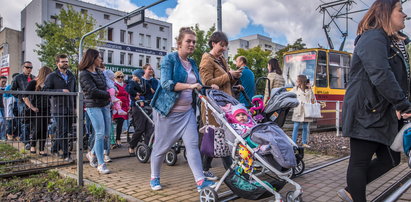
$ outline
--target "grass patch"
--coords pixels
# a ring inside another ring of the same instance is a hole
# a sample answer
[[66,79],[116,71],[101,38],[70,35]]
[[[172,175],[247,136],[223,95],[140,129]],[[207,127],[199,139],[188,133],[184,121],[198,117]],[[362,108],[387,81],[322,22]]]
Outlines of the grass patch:
[[12,146],[8,144],[4,143],[0,143],[0,161],[4,161],[3,162],[7,161],[11,161],[18,160],[26,159],[28,158],[23,155],[27,153],[26,152],[25,150],[20,151]]
[[60,177],[57,171],[48,171],[44,173],[22,178],[14,177],[10,179],[0,179],[0,201],[5,201],[17,199],[21,199],[25,201],[107,201],[122,202],[126,200],[116,195],[112,195],[107,193],[104,188],[94,185],[82,187],[77,186],[76,179]]

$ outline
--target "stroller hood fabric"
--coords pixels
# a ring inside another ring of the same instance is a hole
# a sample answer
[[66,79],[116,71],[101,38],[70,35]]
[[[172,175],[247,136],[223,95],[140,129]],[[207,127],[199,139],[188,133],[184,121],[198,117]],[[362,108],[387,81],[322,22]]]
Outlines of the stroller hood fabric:
[[289,138],[287,136],[280,127],[275,124],[267,122],[267,123],[259,124],[252,129],[251,134],[251,140],[256,143],[260,145],[270,145],[270,153],[282,168],[291,168],[296,166],[296,160],[293,148],[293,146],[290,142]]
[[[234,98],[226,93],[222,91],[218,90],[210,89],[211,90],[207,90],[207,98],[213,100],[219,107],[224,106],[230,103],[231,104],[234,106],[239,104],[239,101]],[[212,102],[211,104],[213,104]]]
[[299,102],[295,93],[286,91],[286,88],[282,87],[283,88],[276,88],[272,89],[271,94],[271,96],[265,107],[264,112],[265,114],[270,113],[276,111],[280,109],[297,107],[299,104]]

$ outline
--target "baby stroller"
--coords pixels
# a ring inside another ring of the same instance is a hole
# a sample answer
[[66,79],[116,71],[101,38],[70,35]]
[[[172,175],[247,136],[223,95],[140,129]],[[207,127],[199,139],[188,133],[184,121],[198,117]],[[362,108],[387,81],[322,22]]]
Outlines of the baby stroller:
[[[141,137],[140,142],[136,145],[135,155],[140,163],[144,163],[148,162],[151,154],[152,148],[154,141],[154,134],[146,134]],[[186,160],[186,152],[185,148],[181,139],[175,143],[172,147],[166,154],[165,163],[170,166],[175,165],[178,159],[177,155],[184,149],[183,155]],[[150,122],[150,123],[154,125],[152,118],[152,109],[150,105],[149,106],[150,101],[144,100],[137,100],[136,103],[137,108],[139,109]],[[131,127],[133,122],[131,121],[127,131],[127,142],[130,142],[130,134],[132,134]],[[146,104],[144,107],[139,106],[142,101]],[[150,139],[146,142],[146,138]]]
[[[283,167],[286,163],[290,167],[295,166],[296,162],[292,148],[295,144],[276,124],[270,123],[265,123],[254,126],[252,130],[243,136],[239,135],[226,119],[225,113],[222,108],[228,104],[237,105],[239,102],[225,93],[217,90],[207,90],[207,99],[196,90],[196,92],[201,100],[212,112],[216,120],[223,129],[225,134],[225,140],[231,151],[232,164],[217,184],[215,188],[207,187],[200,191],[200,201],[218,201],[218,196],[217,192],[223,182],[237,195],[246,199],[257,200],[274,195],[276,201],[281,201],[282,197],[278,192],[288,183],[295,187],[295,190],[287,193],[286,197],[287,201],[302,201],[302,189],[300,185],[289,178],[292,169]],[[263,155],[253,148],[259,144],[263,143],[257,139],[262,136],[275,138],[278,145],[269,145],[277,149],[275,155],[271,153]],[[276,135],[264,135],[273,130],[280,133]],[[261,169],[255,168],[256,162],[261,165]],[[292,158],[283,158],[285,153]],[[286,152],[284,149],[284,145],[289,146]]]
[[[267,122],[271,121],[275,123],[280,127],[284,125],[287,115],[291,108],[297,107],[299,103],[295,93],[289,92],[284,88],[273,88],[270,93],[270,97],[266,104],[263,112],[264,118],[263,122]],[[294,148],[295,150],[295,154],[297,162],[297,167],[293,168],[293,172],[292,177],[299,175],[305,170],[305,164],[303,160],[304,156],[304,148],[298,146]]]
[[411,169],[411,124],[409,121],[407,124],[402,127],[402,128],[397,134],[391,146],[390,147],[393,151],[400,152],[404,152],[408,159],[408,165]]

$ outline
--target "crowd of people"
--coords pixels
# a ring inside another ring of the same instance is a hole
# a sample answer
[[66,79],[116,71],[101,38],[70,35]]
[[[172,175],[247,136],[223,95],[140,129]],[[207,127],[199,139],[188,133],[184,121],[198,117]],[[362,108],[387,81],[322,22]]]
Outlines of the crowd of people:
[[[124,72],[113,72],[105,68],[101,56],[97,50],[88,48],[79,64],[79,81],[84,97],[86,132],[89,136],[89,151],[86,156],[92,166],[101,174],[110,173],[107,163],[112,161],[109,156],[111,145],[122,147],[121,136],[125,124],[131,116],[134,132],[129,143],[128,153],[134,156],[136,147],[143,137],[146,142],[154,131],[155,138],[151,155],[151,168],[150,185],[153,190],[161,190],[160,171],[167,152],[177,140],[182,139],[187,151],[187,160],[192,172],[198,190],[208,186],[215,186],[213,180],[219,179],[210,170],[212,157],[201,155],[199,148],[202,136],[198,131],[194,90],[200,90],[205,86],[220,90],[239,99],[243,105],[235,107],[233,122],[239,131],[250,126],[246,107],[252,106],[245,97],[253,97],[256,93],[254,74],[248,66],[246,57],[240,56],[235,59],[236,70],[230,68],[223,54],[228,48],[228,37],[222,32],[216,32],[211,35],[208,43],[210,51],[203,54],[199,65],[189,57],[194,52],[196,43],[196,33],[188,27],[182,27],[177,38],[177,51],[168,54],[162,59],[160,81],[155,78],[153,68],[148,63],[140,70],[134,71],[131,79],[126,82]],[[398,130],[411,115],[410,90],[410,68],[405,61],[409,62],[409,57],[405,49],[408,38],[399,31],[405,27],[404,22],[405,17],[399,0],[376,0],[358,26],[356,44],[352,59],[349,82],[344,102],[343,121],[343,131],[345,136],[350,138],[351,155],[347,173],[347,187],[339,191],[338,195],[345,201],[365,201],[365,189],[366,185],[399,163],[400,155],[389,148]],[[0,139],[20,140],[30,152],[44,156],[52,154],[60,157],[67,161],[72,161],[69,145],[74,121],[75,100],[74,96],[20,95],[2,94],[0,101]],[[12,84],[6,87],[7,77],[0,77],[0,90],[28,91],[77,92],[76,77],[69,69],[69,60],[67,55],[57,55],[55,61],[57,68],[41,67],[36,78],[31,73],[33,67],[30,61],[23,62],[23,73],[14,75]],[[314,103],[315,99],[310,82],[306,75],[298,75],[296,85],[291,91],[295,93],[300,104],[294,109],[292,119],[294,126],[292,134],[293,141],[297,142],[299,128],[302,124],[302,145],[308,149],[309,124],[313,120],[304,116],[303,103]],[[264,104],[268,99],[269,91],[274,88],[283,87],[285,82],[277,59],[268,60],[268,81],[265,89]],[[202,103],[200,108],[202,122],[219,128],[218,123]],[[54,127],[56,136],[49,154],[45,148],[45,139]],[[138,107],[152,107],[154,126]],[[230,156],[221,158],[226,169],[231,165],[232,160]],[[110,142],[113,121],[116,125],[114,142]],[[10,119],[17,114],[31,118]],[[234,89],[245,93],[237,95]]]

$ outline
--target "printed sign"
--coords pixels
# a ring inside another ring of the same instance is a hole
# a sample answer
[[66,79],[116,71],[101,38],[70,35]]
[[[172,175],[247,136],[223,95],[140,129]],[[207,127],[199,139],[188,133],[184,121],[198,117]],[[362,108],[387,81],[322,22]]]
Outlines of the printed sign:
[[122,50],[127,51],[135,52],[144,54],[148,54],[162,56],[164,56],[168,53],[164,51],[160,51],[148,49],[131,46],[124,45],[111,43],[106,43],[100,46],[106,48]]
[[10,67],[3,67],[1,68],[0,69],[0,75],[3,76],[9,76],[10,71]]

